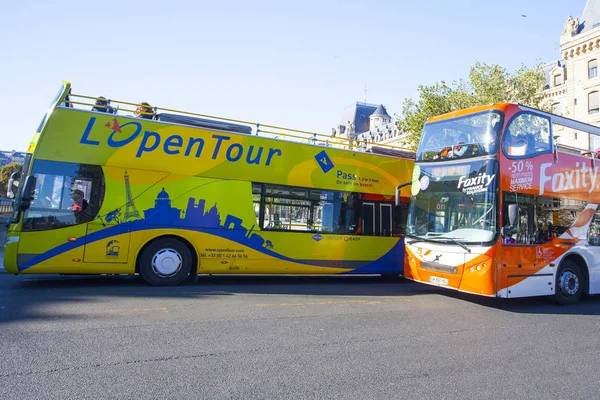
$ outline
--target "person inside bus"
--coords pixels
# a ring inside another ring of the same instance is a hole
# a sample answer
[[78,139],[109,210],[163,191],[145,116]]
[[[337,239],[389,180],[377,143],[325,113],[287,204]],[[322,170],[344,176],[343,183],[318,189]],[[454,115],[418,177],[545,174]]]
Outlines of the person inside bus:
[[108,106],[108,101],[105,97],[101,96],[99,96],[96,101],[94,106],[92,109],[92,111],[107,113],[108,113],[112,114],[114,110],[113,109],[109,104]]
[[450,136],[443,136],[441,140],[441,149],[439,153],[433,155],[433,160],[443,159],[447,159],[448,157],[452,155],[452,148],[453,142]]
[[273,218],[273,229],[282,229],[282,225],[279,214],[278,213],[274,213]]
[[139,118],[146,119],[153,119],[154,115],[153,108],[149,103],[145,102],[141,102],[134,113],[135,116]]
[[86,210],[88,206],[88,202],[85,200],[83,191],[79,190],[80,189],[76,189],[72,191],[71,196],[73,200],[73,204],[71,208],[72,211],[84,211]]
[[457,138],[457,145],[455,145],[452,149],[452,156],[455,157],[462,157],[466,155],[468,155],[469,145],[469,139],[466,133],[460,133]]
[[427,225],[427,231],[429,232],[433,232],[437,233],[444,232],[444,228],[443,224],[436,219],[429,221],[429,223]]
[[74,106],[71,101],[70,98],[71,92],[71,88],[70,88],[66,96],[65,95],[64,104],[65,107],[74,108]]

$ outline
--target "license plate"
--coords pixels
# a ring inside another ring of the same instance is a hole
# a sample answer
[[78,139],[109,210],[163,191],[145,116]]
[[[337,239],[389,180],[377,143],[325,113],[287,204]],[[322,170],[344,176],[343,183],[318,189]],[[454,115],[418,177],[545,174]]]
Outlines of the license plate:
[[439,285],[444,285],[444,286],[448,285],[448,279],[434,276],[430,276],[429,280],[430,280],[431,283]]

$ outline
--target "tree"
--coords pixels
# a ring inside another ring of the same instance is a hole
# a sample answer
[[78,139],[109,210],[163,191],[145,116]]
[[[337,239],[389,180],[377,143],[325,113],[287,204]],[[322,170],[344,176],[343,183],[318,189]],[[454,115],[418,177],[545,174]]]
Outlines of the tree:
[[478,62],[470,68],[468,80],[461,79],[449,86],[443,81],[430,86],[418,85],[418,100],[405,99],[402,112],[403,116],[398,123],[399,129],[408,134],[408,146],[416,150],[424,124],[428,118],[465,108],[488,104],[507,102],[516,102],[539,109],[548,110],[550,106],[544,101],[543,88],[546,82],[541,63],[529,69],[524,64],[512,74],[499,65]]
[[0,196],[6,196],[7,190],[8,182],[11,176],[14,172],[21,171],[23,166],[22,163],[13,162],[0,167]]

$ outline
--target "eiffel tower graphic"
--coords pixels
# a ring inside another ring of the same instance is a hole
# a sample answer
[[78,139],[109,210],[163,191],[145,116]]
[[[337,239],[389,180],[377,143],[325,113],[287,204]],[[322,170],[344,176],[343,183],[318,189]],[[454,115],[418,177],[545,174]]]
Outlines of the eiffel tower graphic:
[[124,178],[125,183],[126,197],[126,202],[124,216],[124,221],[128,221],[133,220],[140,219],[141,217],[133,202],[129,180],[129,176],[126,169],[125,171]]

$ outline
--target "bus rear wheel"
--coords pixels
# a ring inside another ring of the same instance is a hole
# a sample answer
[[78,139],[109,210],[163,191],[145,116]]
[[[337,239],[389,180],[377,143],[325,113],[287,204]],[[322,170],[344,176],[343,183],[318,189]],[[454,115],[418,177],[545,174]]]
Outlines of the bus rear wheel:
[[578,302],[583,294],[585,281],[580,267],[572,261],[567,260],[562,262],[556,277],[556,285],[555,296],[556,300],[559,304],[566,305],[574,304]]
[[191,270],[193,259],[190,249],[182,242],[174,238],[163,238],[150,243],[143,251],[140,257],[139,273],[146,283],[156,286],[174,286],[183,282],[188,276]]

